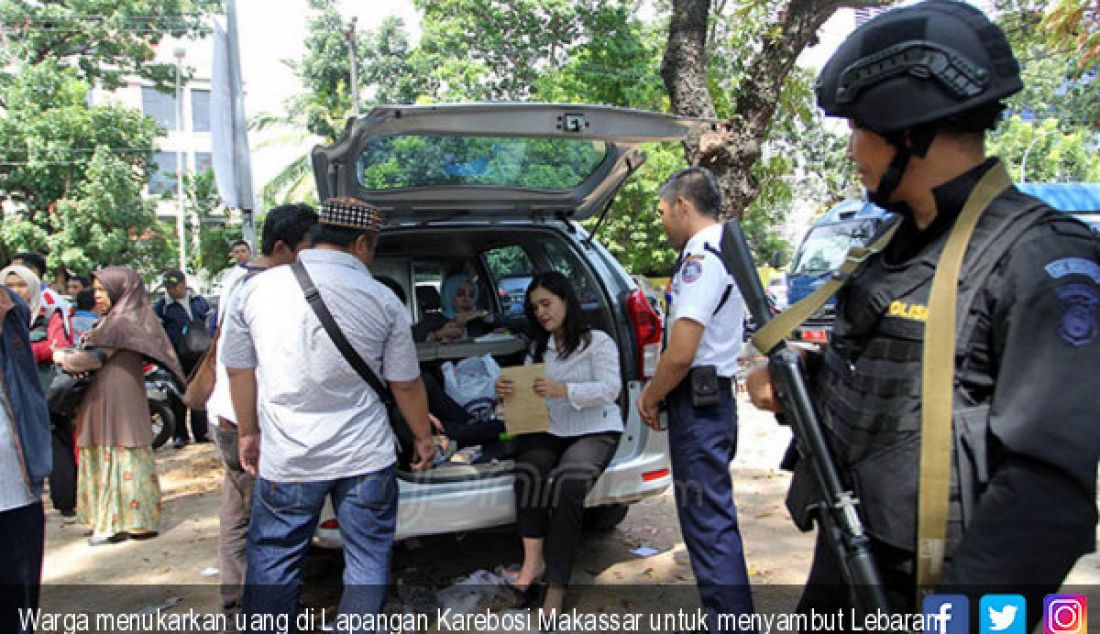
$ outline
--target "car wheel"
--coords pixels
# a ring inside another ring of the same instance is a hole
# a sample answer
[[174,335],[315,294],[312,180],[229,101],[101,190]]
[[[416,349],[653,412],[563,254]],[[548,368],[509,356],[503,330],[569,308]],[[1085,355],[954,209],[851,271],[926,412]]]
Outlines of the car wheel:
[[584,516],[584,530],[592,532],[604,532],[612,530],[625,519],[629,510],[630,506],[626,504],[614,504],[609,505],[586,508]]
[[176,422],[176,417],[170,406],[166,402],[149,399],[148,404],[154,437],[153,444],[153,450],[160,448],[172,437]]

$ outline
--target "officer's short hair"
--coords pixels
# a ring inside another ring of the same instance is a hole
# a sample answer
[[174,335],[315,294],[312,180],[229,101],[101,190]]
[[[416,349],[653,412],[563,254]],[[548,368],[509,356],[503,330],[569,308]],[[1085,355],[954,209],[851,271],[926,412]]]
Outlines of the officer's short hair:
[[697,211],[703,215],[717,219],[720,214],[722,202],[722,193],[715,177],[708,169],[696,166],[687,168],[679,171],[670,176],[660,188],[659,195],[661,200],[671,203],[678,197],[682,197],[692,203]]
[[305,204],[286,204],[274,208],[267,214],[263,226],[261,244],[261,253],[265,256],[271,256],[275,247],[276,242],[281,241],[289,247],[294,248],[306,235],[311,227],[317,223],[318,215],[313,208]]
[[230,251],[238,246],[245,246],[251,253],[251,246],[246,240],[242,239],[238,239],[233,242],[230,246]]

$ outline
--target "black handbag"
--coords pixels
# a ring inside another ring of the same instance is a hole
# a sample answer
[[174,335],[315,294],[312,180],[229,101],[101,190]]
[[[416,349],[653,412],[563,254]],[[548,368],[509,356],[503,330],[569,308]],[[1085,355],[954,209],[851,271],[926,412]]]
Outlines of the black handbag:
[[54,366],[54,374],[46,391],[46,399],[49,412],[52,416],[68,419],[72,418],[83,399],[88,388],[96,378],[90,372],[79,377],[69,374]]
[[392,391],[379,378],[347,339],[332,316],[301,261],[295,261],[291,267],[304,293],[306,299],[335,345],[348,362],[376,393],[386,408],[388,420],[398,440],[399,454],[406,459],[413,454],[415,447],[415,436],[398,410]]
[[186,366],[191,367],[200,360],[210,347],[212,342],[212,337],[206,328],[205,319],[195,318],[190,321],[185,329],[177,351],[181,362]]

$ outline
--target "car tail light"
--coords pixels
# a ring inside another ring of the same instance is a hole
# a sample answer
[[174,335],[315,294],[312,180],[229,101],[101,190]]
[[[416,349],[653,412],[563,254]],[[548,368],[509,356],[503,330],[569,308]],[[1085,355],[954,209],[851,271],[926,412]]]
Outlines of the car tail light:
[[658,470],[644,473],[643,472],[642,477],[643,481],[648,482],[668,477],[670,474],[670,470],[666,468]]
[[339,524],[337,518],[332,518],[320,523],[320,528],[325,529],[334,530],[339,528]]
[[649,378],[655,373],[662,343],[662,330],[660,319],[640,289],[636,289],[628,293],[625,304],[625,308],[634,330],[635,339],[638,350],[638,362],[642,378]]

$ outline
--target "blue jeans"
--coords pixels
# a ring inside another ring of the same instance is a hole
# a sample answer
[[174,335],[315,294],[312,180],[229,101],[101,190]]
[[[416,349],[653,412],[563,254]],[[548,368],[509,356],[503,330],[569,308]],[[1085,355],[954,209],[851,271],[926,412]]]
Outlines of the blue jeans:
[[728,380],[723,380],[719,405],[697,409],[691,404],[690,380],[686,379],[665,398],[669,408],[669,442],[677,510],[685,544],[689,553],[709,631],[717,631],[717,614],[752,614],[753,606],[736,509],[732,495],[732,481],[729,468],[735,454],[737,437],[736,407]]
[[312,482],[273,482],[257,477],[248,534],[247,569],[242,604],[242,613],[277,615],[292,633],[298,631],[294,624],[302,585],[302,564],[319,519],[326,496],[331,495],[344,546],[345,568],[343,576],[344,589],[339,609],[343,614],[380,614],[383,607],[388,587],[391,552],[395,534],[398,491],[394,466],[382,470],[337,480]]

